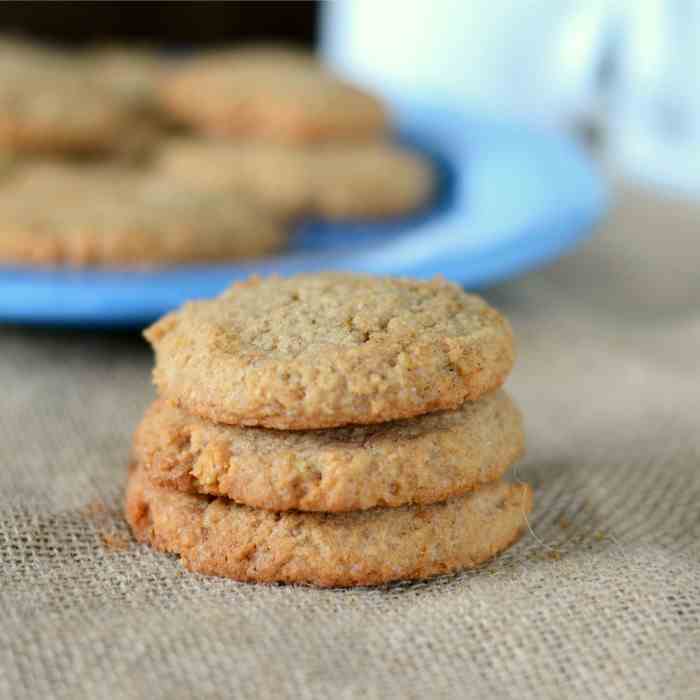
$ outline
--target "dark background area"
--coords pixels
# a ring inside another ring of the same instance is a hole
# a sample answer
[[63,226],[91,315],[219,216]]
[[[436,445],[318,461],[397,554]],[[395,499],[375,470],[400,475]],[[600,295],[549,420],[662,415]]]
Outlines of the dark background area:
[[172,47],[226,43],[234,41],[281,40],[309,46],[314,43],[317,26],[317,2],[46,2],[1,2],[0,7],[0,33],[15,33],[67,44],[78,44],[106,40],[122,42],[157,43]]

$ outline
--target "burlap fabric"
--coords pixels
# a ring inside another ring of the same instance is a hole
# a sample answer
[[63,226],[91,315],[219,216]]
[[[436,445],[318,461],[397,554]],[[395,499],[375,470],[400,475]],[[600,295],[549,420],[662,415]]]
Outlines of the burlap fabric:
[[519,337],[519,363],[509,386],[525,411],[530,450],[517,475],[536,485],[536,508],[530,522],[535,533],[498,561],[478,571],[427,583],[372,590],[326,591],[291,587],[245,585],[183,573],[175,559],[132,542],[119,513],[131,432],[153,393],[149,386],[150,352],[137,336],[7,328],[0,330],[0,697],[114,698],[118,697],[481,698],[639,698],[700,696],[700,278],[700,210],[628,190],[599,237],[556,265],[491,291],[489,298],[511,316]]

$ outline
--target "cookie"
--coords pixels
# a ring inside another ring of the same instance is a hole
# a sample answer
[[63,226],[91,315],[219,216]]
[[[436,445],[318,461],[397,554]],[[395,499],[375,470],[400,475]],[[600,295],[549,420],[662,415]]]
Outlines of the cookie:
[[357,145],[334,144],[317,148],[310,155],[309,167],[311,183],[310,210],[314,215],[331,220],[382,218],[404,215],[419,209],[429,202],[436,188],[436,174],[430,162],[417,153],[390,143],[377,142]]
[[97,79],[107,84],[114,92],[122,97],[132,108],[140,113],[153,114],[159,110],[159,101],[157,97],[157,87],[167,73],[166,62],[157,52],[149,49],[107,44],[94,47],[85,52],[83,56],[87,66]]
[[240,144],[209,140],[180,140],[169,141],[161,150],[155,166],[168,177],[172,177],[190,187],[228,192],[249,197],[281,220],[298,218],[308,213],[312,189],[305,149],[258,142]]
[[183,262],[235,259],[260,255],[280,248],[286,240],[286,233],[278,224],[245,201],[217,193],[194,192],[174,187],[168,182],[136,172],[132,169],[106,165],[75,165],[40,163],[24,166],[6,178],[0,188],[0,220],[3,226],[0,241],[0,261],[13,263],[95,265],[169,264]]
[[207,133],[234,138],[254,138],[283,143],[315,142],[336,139],[362,140],[387,132],[388,116],[379,100],[333,75],[309,54],[289,48],[259,46],[236,50],[215,52],[187,61],[162,82],[160,93],[162,104],[177,118]]
[[30,59],[35,58],[39,55],[49,57],[54,55],[54,50],[47,46],[41,43],[33,41],[21,35],[0,35],[0,60],[4,63],[8,61],[12,62],[26,58]]
[[497,481],[469,494],[428,506],[409,506],[336,514],[292,512],[276,513],[236,504],[228,500],[188,494],[152,485],[141,467],[134,466],[129,475],[126,500],[126,517],[136,538],[162,551],[177,553],[183,565],[192,571],[244,581],[302,583],[326,587],[373,585],[400,580],[420,579],[474,567],[493,557],[513,543],[526,527],[526,515],[531,510],[532,496],[528,486]]
[[509,323],[483,300],[441,279],[429,282],[342,273],[328,273],[287,278],[255,278],[235,285],[214,300],[191,302],[164,317],[144,332],[156,351],[154,380],[162,396],[189,412],[218,422],[286,429],[326,428],[350,424],[369,424],[410,417],[438,410],[457,408],[464,400],[474,400],[501,385],[512,366],[515,352]]
[[108,151],[116,147],[130,124],[131,114],[128,104],[110,89],[109,85],[98,80],[85,69],[79,60],[45,47],[35,47],[22,43],[16,46],[10,41],[0,51],[2,66],[0,73],[0,149],[33,153],[91,153]]
[[244,192],[281,216],[297,217],[308,215],[334,220],[380,218],[404,215],[424,206],[432,197],[436,184],[435,172],[429,161],[416,153],[394,144],[381,142],[362,144],[335,143],[321,146],[302,146],[296,147],[264,143],[229,144],[212,141],[174,141],[163,148],[158,163],[162,171],[194,186]]
[[437,502],[478,487],[482,483],[498,479],[523,452],[524,438],[520,413],[509,397],[500,391],[456,409],[384,424],[311,431],[284,431],[221,425],[193,417],[159,399],[150,407],[136,433],[134,443],[134,459],[145,467],[150,480],[159,485],[184,491],[226,497],[245,505],[277,511],[290,510],[336,512]]
[[130,126],[122,135],[114,155],[138,162],[150,160],[161,144],[170,135],[171,123],[161,108],[157,95],[157,86],[167,73],[168,62],[154,50],[107,44],[90,48],[81,54],[84,64],[83,69],[90,72],[93,78],[106,86],[130,111]]

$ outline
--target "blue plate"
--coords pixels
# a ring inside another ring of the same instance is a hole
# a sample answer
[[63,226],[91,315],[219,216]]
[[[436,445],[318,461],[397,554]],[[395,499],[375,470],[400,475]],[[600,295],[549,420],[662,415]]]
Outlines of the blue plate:
[[470,288],[479,288],[513,276],[558,256],[590,233],[606,206],[606,190],[590,162],[575,144],[560,136],[512,125],[476,121],[443,109],[405,104],[396,106],[395,115],[402,139],[434,157],[441,174],[441,188],[433,208],[423,214],[391,223],[331,224],[307,221],[293,236],[289,250],[283,255],[238,264],[185,266],[155,270],[52,269],[0,267],[0,321],[96,326],[142,326],[188,299],[213,296],[234,281],[255,273],[284,275],[328,269],[404,275],[427,278],[439,273]]

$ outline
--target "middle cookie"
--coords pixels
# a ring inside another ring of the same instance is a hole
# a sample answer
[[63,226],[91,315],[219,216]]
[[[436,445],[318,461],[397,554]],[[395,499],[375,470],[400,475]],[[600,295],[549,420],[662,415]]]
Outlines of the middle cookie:
[[158,485],[189,492],[223,496],[249,506],[279,511],[292,509],[335,512],[438,502],[499,478],[522,453],[524,441],[521,414],[506,393],[500,390],[474,402],[468,402],[458,409],[383,424],[290,432],[216,424],[190,415],[158,399],[147,412],[134,437],[135,459],[145,467],[150,479]]

